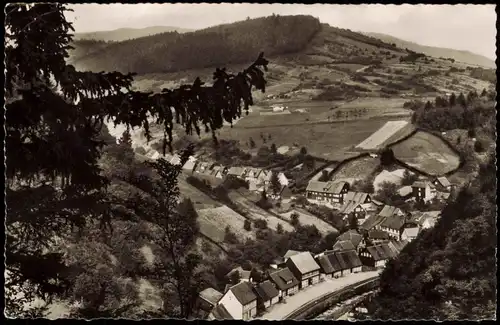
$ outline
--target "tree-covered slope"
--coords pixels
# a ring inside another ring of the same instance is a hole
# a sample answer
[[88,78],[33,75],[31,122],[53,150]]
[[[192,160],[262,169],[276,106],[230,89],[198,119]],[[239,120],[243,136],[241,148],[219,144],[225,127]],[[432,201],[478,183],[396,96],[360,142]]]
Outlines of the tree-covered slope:
[[82,33],[76,33],[74,36],[74,40],[96,40],[108,42],[116,42],[138,38],[162,33],[171,32],[176,32],[183,33],[188,32],[192,30],[169,26],[150,26],[152,27],[140,28],[123,28],[107,31],[101,31]]
[[296,52],[304,48],[321,27],[319,20],[309,16],[277,16],[273,16],[248,20],[225,25],[221,25],[193,32],[181,34],[175,32],[159,34],[111,44],[102,49],[75,61],[75,65],[81,69],[88,69],[94,71],[106,71],[135,72],[139,74],[180,71],[188,69],[196,69],[238,63],[245,63],[253,60],[256,52],[263,52],[268,56]]
[[495,158],[493,154],[487,163],[480,168],[478,179],[460,192],[454,202],[450,204],[443,210],[441,219],[432,230],[426,230],[405,248],[396,260],[390,262],[382,274],[380,292],[374,300],[374,309],[369,318],[374,319],[436,319],[440,320],[459,319],[469,319],[474,320],[495,318],[496,306],[496,209],[496,173]]

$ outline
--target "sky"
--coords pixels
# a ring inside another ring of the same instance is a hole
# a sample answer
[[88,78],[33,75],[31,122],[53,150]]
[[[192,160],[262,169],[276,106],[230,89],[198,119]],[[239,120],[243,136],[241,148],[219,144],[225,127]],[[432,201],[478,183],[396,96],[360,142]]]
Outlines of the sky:
[[495,59],[496,20],[495,5],[367,5],[293,4],[182,4],[163,4],[76,4],[68,6],[75,11],[67,14],[67,18],[72,22],[76,33],[127,28],[141,28],[153,26],[171,26],[192,29],[199,29],[225,23],[275,14],[284,15],[295,15],[300,14],[311,15],[332,26],[350,29],[354,31],[373,32],[388,34],[409,41],[425,45],[467,50]]

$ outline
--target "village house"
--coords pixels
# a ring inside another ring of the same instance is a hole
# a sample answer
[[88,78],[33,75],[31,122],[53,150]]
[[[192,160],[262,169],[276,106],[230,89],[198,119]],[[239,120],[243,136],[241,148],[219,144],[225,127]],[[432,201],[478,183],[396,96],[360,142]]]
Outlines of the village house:
[[342,241],[350,241],[356,250],[364,237],[357,231],[352,229],[343,233],[337,238],[337,242]]
[[370,231],[369,229],[367,236],[369,240],[373,243],[377,243],[387,241],[390,239],[390,235],[386,232],[382,230],[375,229],[371,229]]
[[375,211],[377,207],[372,202],[371,197],[369,193],[357,192],[353,192],[349,191],[344,198],[344,205],[339,209],[339,213],[344,216],[344,220],[347,219],[350,214],[354,214],[355,217],[359,219],[364,219],[367,213]]
[[323,273],[325,278],[330,279],[334,278],[338,278],[342,276],[342,268],[338,260],[333,252],[330,252],[330,253],[319,256],[316,259],[321,268],[321,273]]
[[238,273],[238,275],[240,282],[252,282],[251,273],[251,271],[247,271],[245,270],[240,266],[238,266],[227,273],[226,276],[227,279],[231,279],[234,275],[234,273]]
[[232,317],[233,319],[240,320],[249,320],[254,317],[257,313],[257,297],[255,293],[252,285],[248,282],[241,282],[233,286],[228,290],[220,300],[218,304],[222,304]]
[[223,166],[219,165],[216,165],[215,167],[214,165],[210,171],[210,174],[211,176],[219,179],[223,179],[227,170],[227,168]]
[[331,182],[333,181],[326,182],[314,181],[310,181],[306,189],[306,198],[312,200],[321,202],[323,201],[333,203],[344,204],[344,197],[349,189],[349,184],[343,181],[337,182]]
[[197,163],[196,161],[188,160],[183,166],[182,168],[185,172],[190,173],[192,174],[195,170],[197,165]]
[[266,280],[255,287],[255,291],[257,296],[257,309],[260,313],[264,311],[271,306],[279,302],[279,293],[278,289],[274,286],[272,282],[268,280]]
[[288,250],[283,257],[283,258],[285,262],[286,264],[286,262],[291,256],[296,255],[303,252],[299,251],[291,250]]
[[213,164],[206,162],[201,162],[200,164],[199,162],[197,169],[196,167],[196,172],[199,173],[205,173],[205,172],[210,170],[210,168]]
[[416,199],[417,201],[421,201],[428,202],[435,198],[436,196],[436,187],[432,182],[425,180],[421,180],[423,181],[417,181],[412,184],[412,194]]
[[333,246],[332,251],[334,252],[350,250],[354,250],[356,249],[352,242],[348,240],[337,240]]
[[207,318],[207,320],[232,320],[234,319],[226,308],[222,304],[218,304],[210,313]]
[[174,154],[171,160],[170,161],[171,164],[174,165],[180,165],[181,163],[181,158],[178,154]]
[[200,292],[194,306],[195,314],[196,318],[205,319],[215,307],[220,300],[224,295],[215,289],[211,288],[207,288]]
[[234,166],[228,169],[227,176],[230,176],[240,178],[244,178],[244,176],[246,172],[246,169],[247,168]]
[[262,169],[258,168],[247,168],[245,173],[244,177],[246,181],[254,181],[258,184],[259,176],[262,172]]
[[300,282],[287,267],[282,269],[278,270],[269,274],[270,279],[276,286],[278,290],[279,294],[279,299],[280,301],[289,296],[294,294],[299,291],[299,286]]
[[341,251],[335,252],[336,259],[340,261],[343,260],[345,264],[345,268],[342,271],[343,276],[344,274],[357,273],[362,271],[362,263],[356,251],[357,250],[345,250]]
[[414,225],[410,226],[405,225],[401,235],[401,240],[409,241],[410,242],[415,239],[418,235],[420,229],[419,229],[418,225]]
[[377,244],[370,246],[368,246],[360,250],[359,256],[363,264],[368,266],[375,267],[384,267],[386,263],[389,259],[394,257],[397,255],[394,250],[390,248],[387,242]]
[[283,172],[279,172],[278,174],[278,178],[279,182],[282,186],[287,186],[289,185],[289,181],[288,179]]
[[315,284],[319,281],[319,272],[320,268],[314,259],[312,255],[308,252],[301,252],[291,256],[287,259],[286,264],[289,269],[300,282],[300,288],[302,289]]
[[434,186],[436,186],[437,190],[441,191],[445,191],[450,192],[452,189],[452,185],[448,179],[446,177],[442,176],[443,177],[436,177],[433,181]]
[[403,226],[405,224],[406,220],[406,216],[402,216],[395,214],[393,215],[388,217],[380,224],[376,227],[376,229],[384,231],[388,234],[390,238],[399,239],[397,240],[401,239],[400,237]]
[[392,240],[387,242],[388,245],[393,251],[396,255],[400,253],[404,247],[408,244],[408,241],[405,240],[397,241]]
[[[383,230],[381,224],[388,218],[393,216],[397,216],[404,217],[404,213],[398,208],[389,205],[385,205],[382,209],[378,214],[372,215],[361,225],[361,228],[367,231],[373,229]],[[394,235],[399,237],[399,229]]]

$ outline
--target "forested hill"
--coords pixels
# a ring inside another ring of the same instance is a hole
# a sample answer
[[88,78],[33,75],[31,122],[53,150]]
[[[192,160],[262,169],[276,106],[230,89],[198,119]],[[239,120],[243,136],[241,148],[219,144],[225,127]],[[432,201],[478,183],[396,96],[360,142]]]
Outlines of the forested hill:
[[106,71],[135,72],[139,74],[169,72],[251,62],[259,52],[264,52],[267,57],[281,54],[294,53],[306,47],[310,41],[321,28],[319,20],[313,17],[300,15],[294,16],[282,16],[271,16],[222,25],[187,33],[180,34],[175,32],[165,33],[110,44],[83,57],[75,57],[72,61],[78,69],[86,69],[94,71]]
[[426,230],[405,248],[396,260],[389,262],[382,274],[380,292],[373,302],[370,319],[432,319],[439,320],[476,319],[495,319],[496,305],[496,219],[496,170],[494,152],[487,164],[482,166],[477,181],[460,192],[454,203],[449,204],[443,211],[441,219],[432,230]]

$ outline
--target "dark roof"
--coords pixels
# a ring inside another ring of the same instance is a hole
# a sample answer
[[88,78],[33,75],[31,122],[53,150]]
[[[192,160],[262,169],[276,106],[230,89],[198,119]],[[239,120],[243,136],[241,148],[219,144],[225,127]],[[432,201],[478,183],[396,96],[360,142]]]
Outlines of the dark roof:
[[257,295],[265,301],[271,300],[273,298],[279,295],[278,291],[272,283],[268,280],[266,280],[258,285],[255,289]]
[[389,217],[395,214],[397,214],[401,213],[401,211],[400,209],[393,206],[387,205],[385,205],[378,215],[381,216],[385,217]]
[[216,320],[232,320],[233,318],[231,315],[224,306],[225,305],[219,304],[212,310],[212,314]]
[[355,230],[351,229],[343,233],[339,236],[337,240],[339,241],[342,240],[348,240],[356,247],[359,245],[362,240],[362,235],[360,234]]
[[361,206],[362,203],[354,201],[348,201],[339,209],[339,213],[344,214],[348,214],[354,211],[357,207]]
[[338,262],[339,267],[340,265],[341,270],[349,269],[350,268],[347,261],[343,258],[345,257],[343,256],[337,252],[336,254],[335,252],[335,256]]
[[246,305],[257,299],[256,295],[254,294],[252,285],[250,283],[246,282],[242,282],[232,287],[231,287],[230,291],[234,294],[236,298],[242,305]]
[[386,218],[380,225],[382,227],[386,227],[390,229],[396,230],[400,230],[405,223],[405,216],[393,215],[391,216]]
[[386,218],[386,217],[378,215],[370,215],[366,220],[361,226],[364,229],[369,230],[383,222]]
[[330,263],[332,267],[333,271],[333,272],[340,271],[344,269],[341,264],[335,253],[331,253],[331,254],[324,255],[327,256]]
[[337,257],[339,255],[346,261],[349,268],[351,268],[358,267],[362,265],[362,263],[358,255],[355,250],[351,250],[349,251],[345,251],[336,253]]
[[[319,265],[320,265],[323,272],[324,273],[328,274],[334,272],[333,266],[332,265],[329,259],[329,255],[321,255],[317,260]],[[331,253],[330,255],[332,255]]]
[[366,203],[367,199],[371,198],[369,193],[359,192],[355,192],[349,191],[344,198],[345,201],[350,201],[357,202],[361,204]]
[[[276,284],[279,289],[284,290],[291,288],[298,285],[299,281],[294,277],[291,271],[287,268],[282,269],[272,273],[269,275],[272,281]],[[293,281],[289,284],[286,283],[287,279]]]
[[391,249],[387,243],[383,243],[376,245],[367,247],[367,250],[372,256],[375,261],[381,260],[385,260],[396,256],[396,253]]
[[347,185],[347,182],[343,181],[337,182],[328,181],[330,182],[310,181],[309,182],[306,191],[319,192],[334,194],[340,194],[345,185]]
[[335,251],[355,250],[355,247],[350,240],[340,240],[342,241],[337,240],[337,241],[334,245],[332,250]]
[[380,230],[374,229],[370,229],[368,233],[368,237],[371,239],[387,239],[389,238],[389,234],[387,232]]

